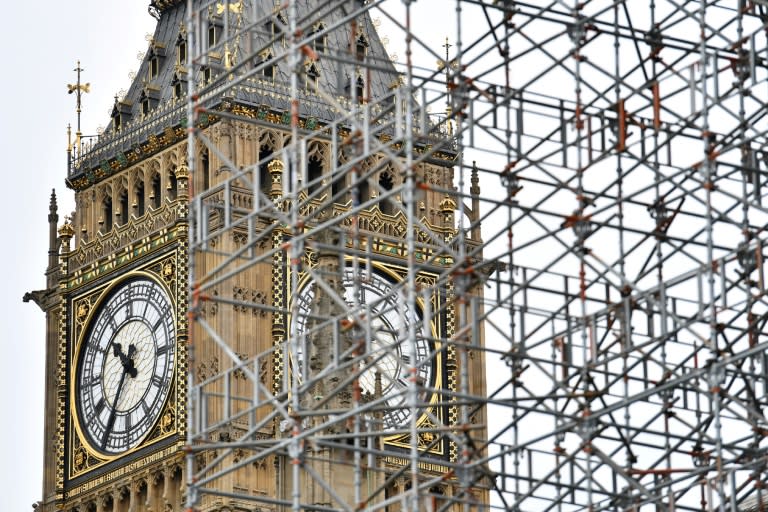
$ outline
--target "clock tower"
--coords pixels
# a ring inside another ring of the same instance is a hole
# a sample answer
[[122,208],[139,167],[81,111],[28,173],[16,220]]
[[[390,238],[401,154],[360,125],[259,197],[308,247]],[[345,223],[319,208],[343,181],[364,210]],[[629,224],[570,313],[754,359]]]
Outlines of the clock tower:
[[41,511],[175,512],[188,506],[207,511],[387,509],[487,504],[487,480],[458,470],[483,453],[486,411],[463,404],[459,397],[484,391],[483,360],[471,347],[483,343],[481,328],[468,334],[457,327],[482,314],[473,262],[478,261],[479,232],[457,229],[457,210],[477,218],[479,186],[473,173],[470,205],[456,193],[454,170],[458,157],[446,120],[432,122],[404,88],[404,76],[389,60],[364,2],[297,2],[152,0],[149,12],[159,20],[138,74],[125,95],[115,99],[108,128],[91,146],[77,137],[70,153],[65,184],[75,193],[76,211],[60,225],[54,195],[49,214],[50,245],[47,289],[28,294],[47,314],[46,453]]

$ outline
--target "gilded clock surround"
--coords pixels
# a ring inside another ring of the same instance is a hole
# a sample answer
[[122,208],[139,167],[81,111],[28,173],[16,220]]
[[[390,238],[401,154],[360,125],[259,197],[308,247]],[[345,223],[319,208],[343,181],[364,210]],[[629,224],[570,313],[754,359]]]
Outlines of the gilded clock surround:
[[[437,390],[429,399],[430,407],[425,410],[416,421],[420,431],[418,444],[420,449],[440,457],[448,457],[452,462],[456,462],[458,456],[454,442],[436,441],[437,437],[429,431],[438,428],[433,418],[444,424],[447,416],[449,425],[454,425],[458,420],[456,406],[439,405],[443,400]],[[450,284],[443,294],[436,293],[431,296],[430,310],[436,313],[429,326],[433,340],[448,339],[455,334],[455,318],[450,299],[451,289]],[[447,389],[453,393],[457,391],[458,370],[456,363],[455,350],[451,347],[446,351],[441,350],[440,344],[436,342],[433,351],[435,352],[434,365],[435,376],[433,386],[435,390]],[[382,254],[371,266],[374,271],[378,271],[394,283],[402,281],[407,273],[407,267],[396,260],[386,261],[386,254]],[[292,281],[290,271],[285,271],[283,266],[274,266],[273,271],[273,292],[276,297],[281,296]],[[273,336],[275,369],[282,368],[276,364],[282,361],[283,355],[282,345],[287,339],[289,328],[279,328],[280,336]],[[411,435],[398,433],[383,438],[383,442],[390,446],[406,450],[410,449]],[[417,277],[417,282],[424,284],[426,289],[434,289],[437,281],[438,274],[422,270]],[[302,272],[298,275],[298,292],[289,293],[286,298],[287,304],[292,304],[293,296],[307,285],[309,278],[307,272]],[[317,259],[315,253],[311,248],[305,251],[304,265],[315,266]],[[276,372],[273,384],[273,391],[277,394],[283,385],[281,373]],[[372,243],[379,247],[391,247],[396,250],[391,244],[380,239]],[[290,325],[290,317],[281,315],[279,319],[286,327]],[[425,305],[422,297],[417,297],[417,305],[422,313]],[[346,256],[345,261],[348,265],[354,260],[351,256]],[[374,217],[379,213],[375,207],[369,214]],[[275,258],[281,260],[277,252]]]
[[[103,476],[105,471],[110,472],[112,463],[129,461],[175,442],[179,446],[183,441],[184,423],[183,400],[186,384],[184,376],[186,350],[183,342],[186,334],[186,274],[177,270],[186,268],[186,256],[181,244],[175,243],[163,248],[165,252],[146,261],[134,263],[131,269],[130,260],[123,262],[127,268],[118,268],[104,277],[102,282],[73,294],[68,307],[74,320],[72,324],[71,339],[76,341],[68,359],[68,365],[72,370],[69,378],[70,392],[68,435],[66,454],[67,462],[66,482],[75,485],[68,490],[70,495],[78,493],[78,486],[92,475]],[[149,278],[164,288],[173,305],[173,315],[177,336],[175,341],[176,359],[171,386],[163,406],[154,425],[140,444],[124,452],[113,455],[106,455],[91,447],[81,428],[76,407],[75,378],[80,348],[88,331],[89,323],[103,301],[108,300],[111,291],[125,282],[136,277]]]
[[[116,290],[138,279],[154,283],[162,288],[167,299],[171,301],[171,321],[175,327],[177,323],[169,288],[162,281],[167,280],[173,282],[175,265],[169,258],[165,258],[160,265],[160,276],[141,271],[133,271],[112,282],[103,290],[94,292],[82,298],[75,298],[76,310],[76,323],[78,331],[72,359],[74,363],[72,373],[70,395],[70,404],[77,437],[81,444],[75,452],[74,469],[84,469],[85,463],[92,455],[107,461],[125,456],[135,450],[138,446],[112,454],[105,453],[105,451],[94,446],[90,437],[84,430],[83,424],[86,420],[81,418],[82,410],[78,403],[81,398],[78,388],[78,376],[81,370],[83,353],[91,327],[99,315],[103,305],[108,304]],[[173,432],[176,408],[165,403],[171,400],[172,385],[163,401],[159,414],[153,421],[149,430],[138,442],[142,445],[161,439]],[[175,382],[175,361],[170,371],[170,383]],[[174,347],[173,355],[175,359],[176,338],[170,341]],[[161,275],[163,280],[157,280]]]

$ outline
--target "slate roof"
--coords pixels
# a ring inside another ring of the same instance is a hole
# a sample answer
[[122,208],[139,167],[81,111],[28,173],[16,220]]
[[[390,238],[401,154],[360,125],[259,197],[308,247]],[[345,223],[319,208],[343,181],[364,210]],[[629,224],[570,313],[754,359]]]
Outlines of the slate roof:
[[[104,133],[95,144],[75,160],[68,177],[69,185],[79,190],[118,169],[128,155],[134,155],[153,136],[171,138],[168,128],[185,124],[187,97],[175,98],[174,86],[178,81],[186,96],[186,80],[192,78],[185,67],[177,63],[177,43],[186,39],[186,0],[152,0],[150,9],[159,19],[153,36],[139,70],[125,97],[115,104],[111,121]],[[303,55],[303,66],[314,65],[318,75],[318,84],[324,91],[343,103],[352,95],[350,80],[363,79],[365,97],[373,102],[389,96],[398,83],[399,76],[389,59],[372,21],[368,15],[352,15],[347,8],[349,2],[327,2],[319,0],[301,0],[299,4],[299,25],[310,47],[314,47],[321,36],[325,36],[325,52],[318,52],[315,62]],[[251,19],[259,20],[252,40],[232,39],[227,46],[234,75],[252,73],[250,77],[227,89],[228,100],[235,104],[248,105],[277,114],[290,111],[290,67],[280,31],[274,27],[285,27],[285,16],[274,13],[274,0],[244,0],[242,12],[228,12],[231,22],[247,23]],[[299,97],[300,117],[324,123],[339,118],[340,112],[302,85]],[[210,62],[214,77],[204,101],[206,107],[214,109],[223,101],[222,94],[216,91],[216,70],[223,72],[226,59],[221,36],[223,21],[222,15],[215,23],[219,41]],[[349,44],[362,34],[366,45],[366,67],[361,69]],[[263,57],[247,63],[239,60],[241,55],[272,55],[275,66],[273,77],[265,76]],[[156,76],[150,77],[151,60],[156,56],[158,61]],[[115,129],[115,114],[121,114],[120,130]],[[146,113],[142,111],[144,100],[148,100],[151,109]],[[355,37],[350,37],[354,25],[357,29]],[[194,0],[195,5],[201,5],[204,0]]]

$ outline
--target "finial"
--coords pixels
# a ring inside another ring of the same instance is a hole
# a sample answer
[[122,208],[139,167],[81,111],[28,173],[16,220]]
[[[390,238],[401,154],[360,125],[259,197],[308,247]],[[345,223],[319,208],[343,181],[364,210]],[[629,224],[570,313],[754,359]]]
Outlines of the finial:
[[71,217],[68,215],[64,217],[64,222],[58,231],[60,238],[61,238],[67,241],[74,236],[74,229],[71,222]]
[[78,155],[82,154],[81,139],[82,139],[81,124],[82,100],[82,94],[90,92],[90,83],[81,84],[81,72],[85,70],[80,67],[80,60],[77,61],[77,66],[74,70],[77,74],[77,80],[75,84],[67,84],[69,94],[76,93],[76,102],[77,124],[75,147]]
[[441,46],[445,48],[445,60],[438,60],[438,69],[445,69],[446,91],[446,107],[445,111],[446,117],[448,135],[453,137],[453,125],[450,118],[452,113],[450,95],[450,68],[456,68],[457,64],[455,60],[450,60],[449,55],[449,49],[453,46],[449,42],[449,38],[445,37],[445,43]]
[[51,225],[51,229],[55,230],[56,223],[58,222],[58,218],[57,211],[58,210],[56,194],[55,193],[55,189],[52,190],[49,207],[49,211],[48,220]]
[[472,164],[470,183],[471,183],[470,190],[470,194],[474,196],[479,196],[480,192],[479,171],[475,160]]

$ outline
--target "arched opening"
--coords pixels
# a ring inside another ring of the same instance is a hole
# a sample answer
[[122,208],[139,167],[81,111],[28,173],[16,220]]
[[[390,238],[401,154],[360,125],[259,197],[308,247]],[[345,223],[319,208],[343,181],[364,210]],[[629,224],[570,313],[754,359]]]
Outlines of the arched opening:
[[[177,465],[173,470],[171,476],[171,485],[172,489],[181,489],[183,480],[182,469]],[[172,510],[181,510],[183,503],[180,499],[179,493],[174,492],[172,500]]]
[[307,189],[310,195],[322,187],[322,179],[323,173],[322,162],[320,158],[314,155],[309,160],[307,170]]
[[307,79],[307,84],[309,89],[312,90],[317,88],[319,83],[319,78],[320,74],[318,68],[313,62],[308,68],[306,73]]
[[118,490],[117,495],[118,500],[117,502],[117,506],[111,510],[118,512],[129,512],[131,503],[130,502],[130,490],[126,487],[122,487]]
[[143,510],[146,505],[148,497],[148,486],[146,480],[141,480],[137,486],[137,491],[136,495],[137,503],[133,506],[133,510]]
[[100,221],[101,227],[101,232],[106,233],[112,230],[113,224],[113,207],[111,195],[107,195],[104,199],[102,203],[102,213]]
[[366,40],[365,36],[361,35],[356,39],[355,54],[357,60],[364,60],[367,52],[368,44],[367,40]]
[[187,44],[185,39],[180,36],[177,42],[177,64],[181,66],[185,66],[187,59]]
[[168,183],[166,187],[167,193],[168,191],[168,196],[170,200],[175,200],[177,197],[177,181],[176,176],[174,171],[168,173]]
[[149,483],[152,487],[150,502],[151,510],[164,510],[163,497],[165,485],[165,477],[161,470],[150,477],[150,481]]
[[271,176],[268,169],[268,165],[272,159],[272,149],[268,146],[265,145],[260,147],[259,156],[259,176],[260,188],[263,193],[269,196],[271,189]]
[[364,97],[365,87],[365,83],[362,77],[358,77],[356,81],[356,99],[358,103],[363,103],[365,99]]
[[388,485],[385,489],[385,498],[389,503],[385,508],[385,512],[400,512],[403,508],[403,503],[399,500],[391,500],[391,498],[402,495],[396,483]]
[[255,64],[258,68],[258,66],[263,66],[261,73],[265,78],[274,79],[276,72],[276,68],[275,64],[273,60],[273,53],[269,50],[260,53],[260,57],[256,60]]
[[145,191],[144,182],[141,180],[136,182],[134,189],[134,199],[133,208],[137,217],[142,217],[145,213]]
[[370,187],[367,178],[358,178],[357,184],[357,191],[358,199],[357,204],[362,204],[370,199]]
[[208,44],[208,48],[212,48],[217,44],[218,40],[218,31],[216,25],[209,25],[208,30],[208,36],[207,40]]
[[[390,172],[385,170],[380,173],[378,183],[380,188],[385,191],[391,191],[394,185],[393,177]],[[393,215],[396,210],[393,198],[389,197],[388,198],[382,199],[379,204],[380,209],[384,214]]]
[[203,191],[210,189],[210,168],[208,152],[207,151],[202,153],[201,158],[201,170],[203,179],[202,188]]
[[103,506],[102,510],[107,510],[112,511],[114,507],[113,501],[113,497],[110,495],[106,495],[108,496],[104,499]]
[[154,174],[151,181],[151,190],[149,198],[151,207],[155,209],[159,208],[161,203],[161,179],[160,174]]
[[[313,42],[316,53],[325,53],[327,48],[327,33],[322,35],[316,36]],[[314,35],[323,32],[326,28],[324,24],[320,23],[313,30],[311,35]]]
[[345,176],[342,172],[337,172],[336,175],[332,176],[332,185],[331,183],[332,190],[331,192],[335,202],[339,203],[343,203],[347,201],[346,194],[345,180]]
[[115,213],[118,219],[118,224],[121,225],[126,224],[130,218],[129,203],[129,198],[127,190],[123,190],[120,194],[119,201],[119,208]]

